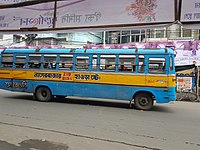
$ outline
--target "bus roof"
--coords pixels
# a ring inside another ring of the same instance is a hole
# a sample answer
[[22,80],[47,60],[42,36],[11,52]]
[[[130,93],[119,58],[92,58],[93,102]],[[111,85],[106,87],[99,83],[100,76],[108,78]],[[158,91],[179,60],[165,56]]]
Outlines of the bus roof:
[[157,49],[145,49],[141,48],[135,49],[69,49],[63,49],[51,48],[49,49],[46,48],[42,49],[6,49],[1,53],[18,53],[22,54],[33,53],[55,53],[53,54],[57,53],[59,54],[64,53],[79,54],[83,53],[86,54],[175,54],[173,50],[174,49],[169,48],[163,49],[165,48]]

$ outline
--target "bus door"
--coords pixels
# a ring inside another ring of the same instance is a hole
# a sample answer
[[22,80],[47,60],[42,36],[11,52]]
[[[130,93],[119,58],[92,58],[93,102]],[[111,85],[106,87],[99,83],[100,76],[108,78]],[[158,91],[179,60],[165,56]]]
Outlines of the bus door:
[[1,85],[5,85],[1,88],[5,88],[7,90],[13,91],[13,78],[14,80],[13,76],[14,62],[13,64],[14,60],[14,54],[12,53],[2,53],[1,62],[1,69],[2,69],[1,71],[0,78],[4,80],[1,81]]
[[169,66],[167,62],[169,62],[168,57],[165,56],[167,55],[148,55],[147,58],[148,63],[147,68],[148,74],[147,72],[146,80],[146,84],[147,86],[160,87],[168,87],[168,79],[169,69],[168,71]]
[[92,56],[85,55],[81,54],[77,54],[74,58],[74,64],[75,62],[74,69],[74,78],[73,91],[73,95],[76,96],[89,96],[92,89],[90,85],[89,86],[90,80],[90,74],[89,70],[91,70],[91,58]]
[[13,76],[12,85],[13,91],[20,91],[22,92],[27,90],[28,86],[27,80],[28,76],[28,74],[27,70],[28,64],[27,65],[26,60],[28,56],[25,54],[15,54],[14,57],[14,63]]
[[13,71],[13,62],[14,58],[12,53],[2,53],[1,58],[1,64],[0,79],[1,77],[0,84],[2,85],[2,89],[9,90],[14,90],[12,89],[13,79],[13,75],[12,77]]

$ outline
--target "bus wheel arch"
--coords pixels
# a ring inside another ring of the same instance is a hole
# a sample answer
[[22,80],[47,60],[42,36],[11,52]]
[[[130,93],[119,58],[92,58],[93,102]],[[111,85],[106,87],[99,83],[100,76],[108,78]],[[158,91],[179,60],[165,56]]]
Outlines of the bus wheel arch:
[[133,95],[133,99],[135,107],[140,110],[148,110],[152,109],[154,102],[155,98],[153,94],[151,92],[147,91],[139,91],[137,92]]
[[40,85],[42,86],[38,86],[35,90],[34,96],[36,99],[37,100],[42,102],[46,102],[50,101],[52,97],[52,93],[49,87],[47,86],[46,86]]

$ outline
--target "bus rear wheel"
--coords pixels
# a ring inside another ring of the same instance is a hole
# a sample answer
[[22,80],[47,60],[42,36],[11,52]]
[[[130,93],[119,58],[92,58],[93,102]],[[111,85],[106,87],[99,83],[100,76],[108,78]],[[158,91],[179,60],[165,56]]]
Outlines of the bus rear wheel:
[[36,99],[39,101],[43,102],[47,102],[51,100],[52,96],[51,91],[50,92],[49,88],[45,87],[40,87],[36,90],[35,95]]
[[139,93],[141,94],[137,94],[134,99],[134,104],[137,109],[142,110],[148,110],[152,109],[153,105],[153,99],[151,95],[149,94],[143,93]]

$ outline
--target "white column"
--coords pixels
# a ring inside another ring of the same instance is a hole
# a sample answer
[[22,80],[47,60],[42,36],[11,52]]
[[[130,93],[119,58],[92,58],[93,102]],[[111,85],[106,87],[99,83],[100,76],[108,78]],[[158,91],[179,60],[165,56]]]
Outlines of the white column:
[[140,43],[141,41],[141,30],[140,28],[139,40]]
[[103,46],[105,49],[106,43],[106,31],[104,31],[103,34]]
[[153,38],[156,38],[156,35],[157,29],[154,29],[154,34]]
[[166,38],[167,34],[167,32],[166,34],[167,30],[165,26],[164,29],[164,37],[162,38]]

